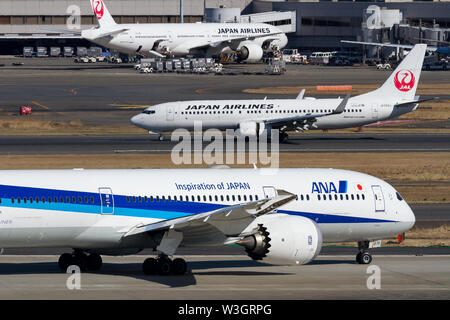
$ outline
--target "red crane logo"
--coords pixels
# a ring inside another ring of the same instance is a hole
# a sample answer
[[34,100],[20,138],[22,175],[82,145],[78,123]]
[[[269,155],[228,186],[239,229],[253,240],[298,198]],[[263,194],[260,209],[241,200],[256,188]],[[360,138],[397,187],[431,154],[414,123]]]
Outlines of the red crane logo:
[[415,82],[415,78],[413,72],[409,70],[403,70],[405,69],[401,70],[400,70],[395,74],[394,79],[394,83],[396,87],[399,91],[406,92],[410,90],[414,87]]

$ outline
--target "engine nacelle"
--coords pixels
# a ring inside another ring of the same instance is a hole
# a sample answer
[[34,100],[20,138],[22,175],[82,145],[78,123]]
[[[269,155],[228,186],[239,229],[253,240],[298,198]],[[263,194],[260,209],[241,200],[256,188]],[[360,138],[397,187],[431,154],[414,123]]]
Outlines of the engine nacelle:
[[246,43],[240,47],[238,51],[239,55],[238,56],[240,61],[253,62],[257,62],[261,60],[263,56],[263,50],[261,46],[256,44],[250,43]]
[[282,214],[268,214],[257,218],[245,229],[243,233],[252,233],[236,243],[245,247],[248,255],[255,260],[263,260],[270,263],[285,264],[306,264],[315,258],[320,252],[322,245],[322,234],[319,228],[315,222],[307,218]]
[[249,122],[243,122],[239,123],[239,128],[237,132],[240,136],[245,136],[252,137],[259,136],[264,132],[265,128],[265,127],[264,123],[262,123],[251,121],[247,121]]

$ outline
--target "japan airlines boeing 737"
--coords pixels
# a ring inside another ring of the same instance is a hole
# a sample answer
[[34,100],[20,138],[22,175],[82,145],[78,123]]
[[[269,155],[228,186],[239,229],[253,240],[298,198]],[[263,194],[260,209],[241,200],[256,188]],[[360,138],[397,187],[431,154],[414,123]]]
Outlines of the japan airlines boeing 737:
[[258,136],[266,132],[270,138],[270,129],[280,129],[280,141],[285,141],[288,137],[286,132],[291,130],[330,129],[344,128],[361,126],[383,120],[392,119],[416,109],[419,103],[430,99],[419,100],[415,94],[419,81],[426,45],[418,43],[381,87],[371,92],[352,97],[333,99],[326,99],[304,98],[304,89],[296,99],[233,100],[178,101],[161,104],[147,108],[144,112],[131,118],[131,123],[147,130],[152,133],[159,133],[182,128],[193,131],[195,123],[201,122],[203,130],[214,128],[222,130],[231,129],[238,129],[240,134],[247,136]]
[[329,169],[231,169],[169,169],[147,170],[79,170],[0,171],[0,248],[27,247],[71,247],[75,251],[61,255],[59,265],[64,270],[71,265],[78,265],[83,270],[98,270],[103,263],[100,254],[111,255],[135,254],[145,248],[152,248],[160,253],[159,259],[147,258],[142,266],[145,274],[183,274],[186,270],[186,263],[182,258],[170,259],[179,246],[202,246],[236,244],[243,246],[251,259],[284,264],[306,264],[319,254],[322,243],[350,241],[359,243],[358,263],[368,264],[373,259],[367,250],[371,241],[402,233],[414,226],[415,218],[409,206],[391,185],[375,177],[352,171]]
[[260,61],[264,51],[270,51],[276,48],[284,48],[287,43],[287,37],[280,29],[269,24],[259,23],[193,23],[135,24],[116,24],[113,18],[102,0],[90,0],[93,12],[99,24],[98,28],[83,30],[81,34],[83,38],[108,48],[115,49],[123,53],[132,54],[152,55],[157,57],[172,56],[199,55],[211,57],[218,56],[223,52],[236,51],[241,61]]

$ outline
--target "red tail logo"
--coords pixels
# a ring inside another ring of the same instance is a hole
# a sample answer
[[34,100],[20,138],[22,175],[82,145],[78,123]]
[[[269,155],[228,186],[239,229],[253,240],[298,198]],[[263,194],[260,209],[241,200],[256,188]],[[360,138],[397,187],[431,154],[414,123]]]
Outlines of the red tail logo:
[[395,74],[394,79],[394,83],[396,87],[399,91],[406,92],[410,90],[414,87],[415,82],[415,78],[413,72],[409,70],[400,70]]
[[102,0],[93,0],[93,9],[94,13],[96,16],[99,21],[103,16],[104,12],[104,5]]

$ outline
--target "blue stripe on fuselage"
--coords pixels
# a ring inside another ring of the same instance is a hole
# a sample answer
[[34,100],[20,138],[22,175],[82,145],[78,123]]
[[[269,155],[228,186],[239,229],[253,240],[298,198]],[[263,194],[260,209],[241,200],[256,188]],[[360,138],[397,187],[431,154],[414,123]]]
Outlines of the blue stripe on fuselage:
[[[30,209],[97,214],[101,214],[101,201],[99,193],[46,189],[0,185],[0,196],[1,200],[0,207],[10,207]],[[207,203],[184,201],[152,201],[145,202],[143,197],[141,203],[136,196],[136,202],[132,202],[133,196],[129,197],[131,201],[127,202],[127,196],[119,195],[114,195],[114,215],[134,217],[161,219],[172,219],[195,214],[212,211],[221,208],[229,206],[224,204]],[[390,220],[366,218],[350,216],[283,210],[277,210],[278,213],[300,216],[308,218],[318,223],[370,223],[395,222]],[[22,199],[31,197],[35,200],[36,196],[40,198],[57,197],[59,202],[47,202],[31,203],[28,199],[26,204]],[[87,196],[88,203],[68,203],[59,201],[62,196],[65,202],[67,196],[71,201],[74,196],[77,202],[80,196],[83,202]],[[20,194],[21,204],[17,203],[17,199]],[[15,198],[15,204],[10,200]],[[92,204],[91,197],[94,197]]]

